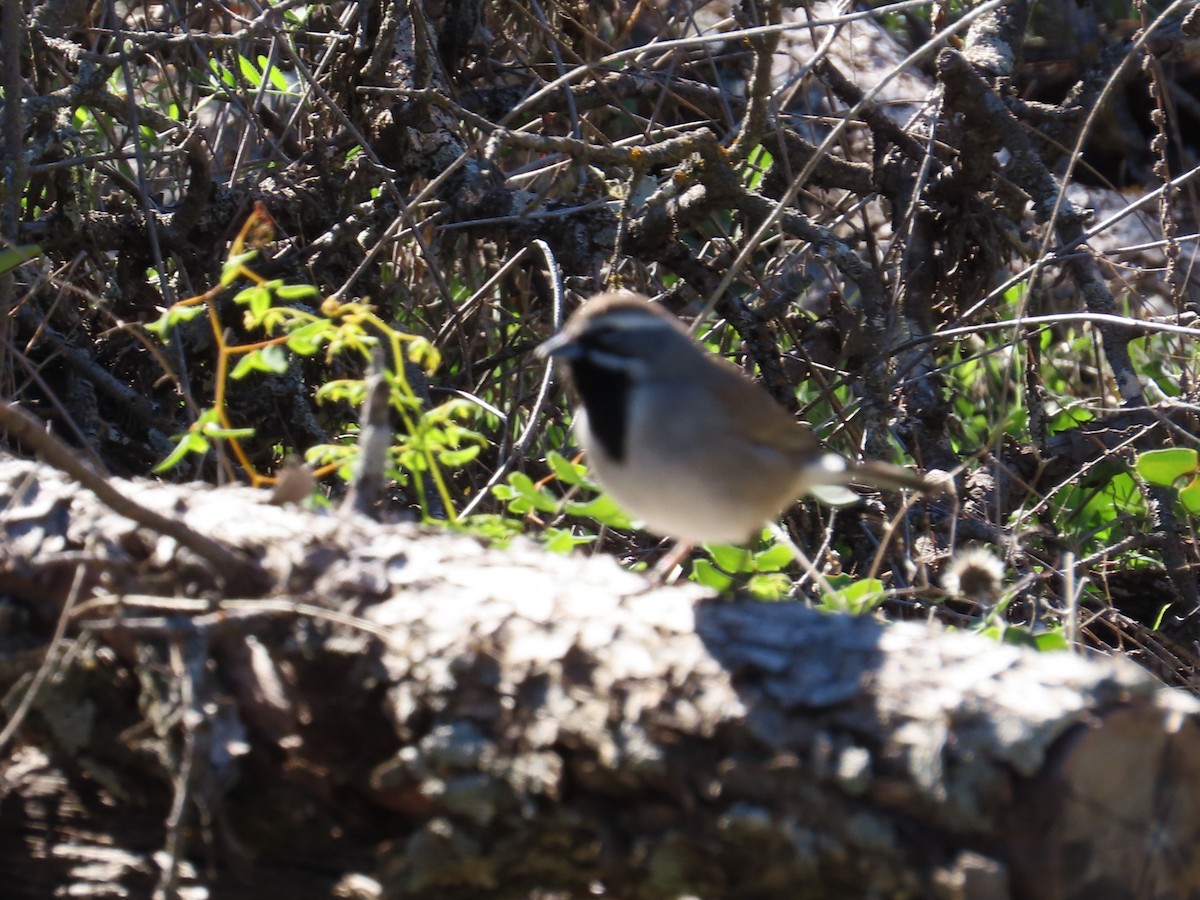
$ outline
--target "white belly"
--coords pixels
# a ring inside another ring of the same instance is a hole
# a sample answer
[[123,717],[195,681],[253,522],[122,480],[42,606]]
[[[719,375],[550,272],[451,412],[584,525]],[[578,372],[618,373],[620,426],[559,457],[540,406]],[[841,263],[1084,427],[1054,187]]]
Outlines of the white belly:
[[630,435],[644,437],[627,441],[627,458],[620,462],[609,457],[591,436],[582,410],[578,419],[581,440],[588,451],[588,464],[600,483],[629,514],[642,521],[649,532],[691,543],[744,543],[757,536],[768,521],[778,516],[801,492],[800,479],[790,480],[793,464],[768,449],[753,447],[728,435],[707,430],[702,440],[693,439],[696,429],[680,427],[677,415],[653,416],[651,410],[642,421],[630,421]]

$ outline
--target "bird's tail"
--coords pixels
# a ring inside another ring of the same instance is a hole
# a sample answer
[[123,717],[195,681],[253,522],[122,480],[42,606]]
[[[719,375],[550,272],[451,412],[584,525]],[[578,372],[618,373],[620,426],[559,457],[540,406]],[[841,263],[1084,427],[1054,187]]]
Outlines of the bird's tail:
[[848,485],[895,491],[904,489],[927,493],[937,493],[942,489],[939,484],[910,469],[879,461],[849,462],[838,454],[827,453],[811,472],[815,477],[809,486],[809,492],[820,501],[830,506],[845,506],[856,502],[861,498],[849,489]]
[[883,490],[895,490],[908,489],[928,494],[940,492],[940,485],[913,470],[881,461],[868,460],[852,464],[848,467],[849,481],[853,483],[860,483]]

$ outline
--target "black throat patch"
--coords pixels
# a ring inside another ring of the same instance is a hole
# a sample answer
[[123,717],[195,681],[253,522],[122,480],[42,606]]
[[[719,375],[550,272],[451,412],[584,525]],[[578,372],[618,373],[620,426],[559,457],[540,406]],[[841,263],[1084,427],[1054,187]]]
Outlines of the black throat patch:
[[570,362],[572,380],[587,413],[590,430],[605,452],[617,463],[624,462],[626,453],[626,438],[628,423],[627,401],[630,389],[629,375],[621,370],[596,364],[585,354]]

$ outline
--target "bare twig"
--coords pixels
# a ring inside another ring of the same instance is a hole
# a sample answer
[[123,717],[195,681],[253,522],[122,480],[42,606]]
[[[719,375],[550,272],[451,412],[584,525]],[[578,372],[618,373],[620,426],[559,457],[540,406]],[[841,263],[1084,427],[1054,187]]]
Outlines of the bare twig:
[[390,422],[390,390],[385,370],[384,354],[380,348],[376,347],[365,383],[366,393],[361,413],[358,446],[359,455],[352,480],[344,502],[344,508],[365,516],[374,517],[377,503],[382,495],[388,450],[393,440],[393,433]]
[[[483,500],[490,496],[491,490],[504,476],[515,461],[522,458],[524,453],[541,426],[541,411],[548,397],[553,374],[552,361],[547,359],[538,393],[523,431],[509,454],[500,462],[484,487],[480,489],[462,511],[461,516],[465,517],[475,510]],[[553,325],[556,332],[562,323],[563,299],[561,273],[550,247],[543,241],[537,240],[533,243],[543,253],[554,293]]]
[[166,837],[159,879],[153,894],[154,900],[174,900],[178,897],[179,863],[183,848],[183,826],[190,799],[193,778],[192,774],[197,760],[198,731],[206,717],[198,698],[198,682],[204,679],[204,665],[207,658],[207,639],[201,634],[193,633],[173,640],[169,646],[173,683],[178,691],[179,714],[176,718],[182,734],[178,766],[172,777],[172,801],[165,824]]
[[224,583],[238,583],[256,591],[265,586],[267,575],[256,563],[214,540],[193,530],[180,520],[169,518],[145,507],[123,494],[87,464],[69,447],[45,430],[41,422],[15,402],[2,402],[0,406],[0,424],[13,439],[31,447],[49,464],[69,475],[93,493],[109,508],[139,524],[172,538],[211,564],[215,576]]
[[0,755],[13,738],[32,707],[42,687],[60,662],[59,650],[64,639],[67,625],[72,617],[72,612],[79,597],[87,569],[85,564],[80,563],[76,567],[74,578],[60,614],[51,640],[45,651],[42,662],[16,708],[0,734]]

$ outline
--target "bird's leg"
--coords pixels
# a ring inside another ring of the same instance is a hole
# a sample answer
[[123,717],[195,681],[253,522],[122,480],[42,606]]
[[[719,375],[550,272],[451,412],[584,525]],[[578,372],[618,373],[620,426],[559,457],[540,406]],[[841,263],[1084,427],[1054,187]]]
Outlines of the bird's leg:
[[673,574],[678,575],[675,571],[692,550],[694,545],[689,542],[679,541],[663,556],[655,566],[651,576],[656,585],[660,585],[674,582],[667,579]]

